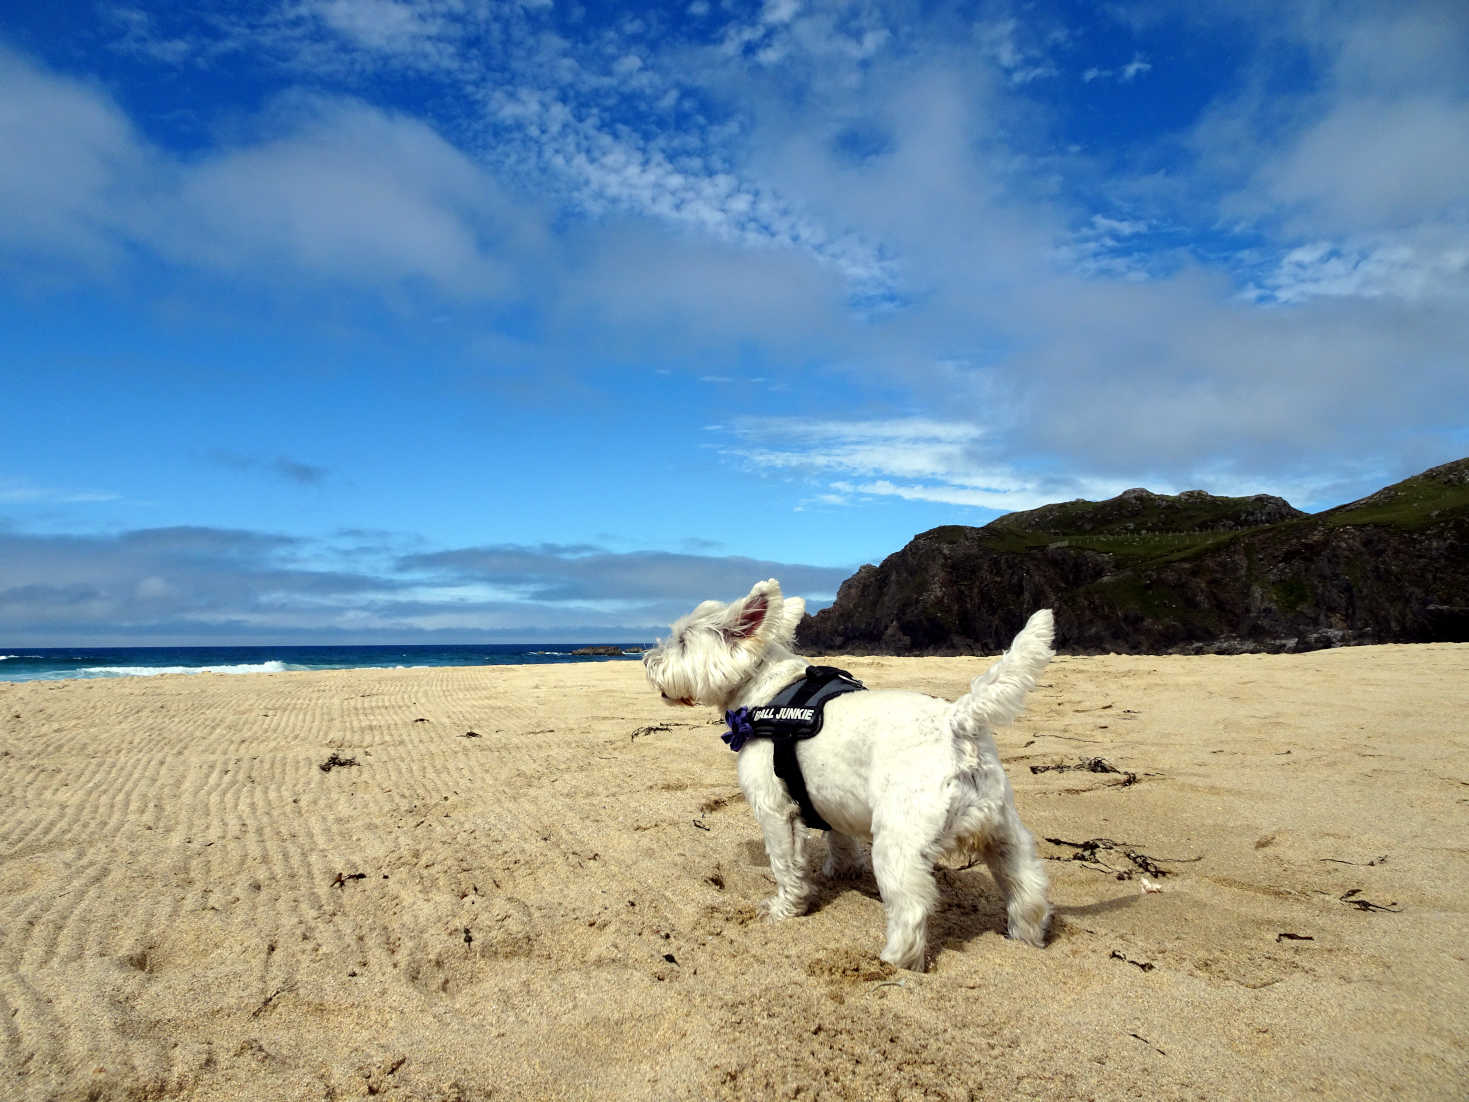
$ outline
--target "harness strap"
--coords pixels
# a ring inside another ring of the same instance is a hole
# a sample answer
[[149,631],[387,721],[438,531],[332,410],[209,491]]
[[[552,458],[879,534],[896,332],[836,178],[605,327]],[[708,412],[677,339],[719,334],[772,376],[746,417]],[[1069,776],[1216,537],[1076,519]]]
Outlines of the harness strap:
[[796,753],[796,742],[816,735],[822,727],[825,702],[835,696],[865,688],[862,683],[843,670],[827,666],[808,666],[804,678],[784,688],[769,705],[754,709],[742,708],[725,714],[731,731],[722,736],[733,750],[739,750],[749,738],[763,737],[772,739],[774,771],[798,806],[803,822],[811,829],[830,831],[831,827],[817,811],[810,798]]
[[798,806],[802,820],[808,828],[823,831],[831,831],[831,827],[815,808],[810,798],[796,755],[796,738],[791,735],[773,738],[774,758],[774,772],[784,783],[789,793]]

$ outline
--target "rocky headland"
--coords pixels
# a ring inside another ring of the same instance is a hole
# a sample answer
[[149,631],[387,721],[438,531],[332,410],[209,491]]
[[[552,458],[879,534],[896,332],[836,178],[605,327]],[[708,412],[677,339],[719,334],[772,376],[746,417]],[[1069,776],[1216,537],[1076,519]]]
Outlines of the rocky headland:
[[983,527],[945,526],[922,533],[877,566],[865,565],[841,586],[835,604],[803,620],[797,640],[807,653],[930,655],[998,652],[1037,607],[1055,608],[1058,649],[1071,653],[1226,653],[1303,651],[1350,644],[1469,640],[1469,462],[1468,458],[1430,469],[1356,501],[1316,514],[1302,513],[1277,496],[1217,497],[1198,490],[1166,496],[1135,488],[1101,503],[1079,500],[1006,515]]

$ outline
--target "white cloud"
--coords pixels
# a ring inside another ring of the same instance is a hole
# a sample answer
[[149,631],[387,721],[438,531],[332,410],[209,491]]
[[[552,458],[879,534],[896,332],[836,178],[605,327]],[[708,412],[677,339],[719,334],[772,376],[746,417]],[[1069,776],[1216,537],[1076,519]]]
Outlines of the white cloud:
[[122,501],[122,495],[107,491],[61,489],[50,487],[40,487],[13,483],[9,485],[0,484],[0,505],[39,505],[94,504]]
[[1144,220],[1120,219],[1094,214],[1086,225],[1069,235],[1056,246],[1053,254],[1058,266],[1086,278],[1121,279],[1134,282],[1152,278],[1158,257],[1146,242],[1141,243],[1130,240],[1149,231],[1150,225]]
[[1012,15],[978,20],[974,25],[973,32],[980,51],[1002,71],[1012,86],[1024,86],[1041,79],[1058,75],[1059,70],[1051,56],[1051,49],[1066,42],[1070,32],[1052,25],[1034,12],[1027,12],[1025,21]]
[[144,198],[156,164],[125,115],[86,82],[54,76],[0,45],[0,83],[6,90],[0,106],[0,146],[7,154],[0,158],[0,246],[37,253],[43,258],[59,254],[98,268],[111,265],[121,257],[125,225]]
[[[739,442],[723,449],[726,454],[760,472],[801,475],[824,487],[811,500],[825,505],[850,505],[862,497],[892,498],[1004,511],[1032,508],[1061,497],[1085,495],[1110,496],[1127,487],[1121,484],[1077,478],[1043,478],[986,457],[988,431],[973,423],[913,417],[884,420],[820,420],[780,417],[740,419],[731,429]],[[867,481],[853,481],[852,476],[866,476]]]
[[[513,147],[502,147],[498,156],[513,155],[515,171],[561,183],[564,198],[593,217],[611,212],[641,214],[733,244],[757,248],[773,246],[798,251],[841,274],[857,287],[880,292],[892,283],[891,271],[872,244],[851,232],[834,232],[817,219],[804,214],[772,187],[763,186],[731,170],[723,151],[711,146],[681,147],[657,133],[645,137],[627,128],[609,129],[596,109],[574,107],[575,89],[564,86],[548,89],[503,89],[492,92],[486,104],[496,121],[513,126],[521,137]],[[656,90],[664,87],[655,80],[649,87]]]
[[1119,79],[1124,83],[1131,83],[1136,77],[1151,70],[1153,66],[1140,55],[1134,55],[1133,59],[1120,69]]
[[1342,100],[1306,129],[1285,150],[1261,163],[1251,194],[1241,197],[1243,205],[1256,202],[1299,209],[1302,222],[1335,229],[1387,228],[1452,215],[1467,218],[1465,181],[1469,179],[1469,102],[1453,102],[1437,96],[1416,96],[1387,102],[1364,99]]
[[892,497],[904,500],[951,505],[1005,512],[1036,507],[1054,500],[1051,496],[1036,494],[1033,489],[1007,489],[991,488],[975,489],[949,484],[898,484],[885,479],[856,484],[836,481],[831,487],[845,495],[865,495],[877,497]]
[[312,99],[281,101],[275,138],[218,149],[184,161],[146,142],[100,91],[0,51],[0,69],[10,93],[0,114],[0,144],[15,154],[0,160],[0,249],[38,258],[37,272],[70,259],[99,269],[122,264],[137,245],[207,270],[268,272],[271,282],[299,278],[343,280],[362,286],[391,286],[405,279],[425,279],[455,297],[493,297],[509,285],[509,265],[485,243],[514,244],[535,234],[536,215],[526,207],[513,208],[484,170],[418,120],[390,115],[355,102]]
[[762,21],[768,25],[776,25],[788,23],[793,19],[801,7],[800,0],[765,0],[761,16]]
[[1348,94],[1370,93],[1395,97],[1454,86],[1464,79],[1464,58],[1469,52],[1469,9],[1453,0],[1408,0],[1402,3],[1364,6],[1352,10],[1346,18],[1321,20],[1306,7],[1293,14],[1300,39],[1324,53],[1334,86]]
[[166,579],[155,575],[150,575],[142,578],[136,583],[134,592],[136,597],[141,600],[158,600],[171,596],[175,591]]
[[392,51],[412,46],[415,40],[431,37],[444,33],[444,24],[423,7],[394,0],[319,0],[307,5],[325,24],[355,43],[375,50]]
[[1095,81],[1115,79],[1124,84],[1132,83],[1139,76],[1152,70],[1152,65],[1140,54],[1134,54],[1132,60],[1117,68],[1107,68],[1092,66],[1082,70],[1081,77],[1083,83],[1090,84]]
[[1148,226],[1145,221],[1116,219],[1097,214],[1092,216],[1090,223],[1091,227],[1097,232],[1122,237],[1127,237],[1146,232]]
[[486,248],[484,242],[513,236],[516,216],[483,171],[423,124],[351,103],[309,103],[303,117],[288,136],[224,152],[190,167],[180,175],[176,205],[168,222],[148,228],[150,235],[166,252],[212,268],[262,267],[285,259],[296,272],[371,285],[416,277],[429,280],[455,297],[494,297],[510,284],[510,264]]
[[1041,50],[1021,43],[1024,26],[1014,17],[976,23],[975,32],[981,51],[1003,70],[1011,85],[1024,85],[1043,78],[1056,75],[1058,71]]
[[1469,213],[1462,181],[1469,178],[1469,113],[1460,71],[1449,59],[1469,48],[1469,15],[1412,3],[1398,8],[1365,10],[1330,24],[1288,19],[1280,30],[1314,56],[1322,74],[1321,83],[1284,95],[1266,87],[1266,75],[1258,72],[1237,97],[1215,104],[1196,125],[1191,141],[1199,154],[1195,175],[1223,190],[1216,209],[1222,218],[1265,240],[1240,255],[1240,267],[1251,273],[1246,297],[1273,303],[1297,303],[1319,298],[1392,299],[1421,303],[1462,299],[1467,291],[1463,257],[1469,249]]
[[1293,249],[1280,258],[1274,270],[1267,273],[1255,296],[1263,300],[1294,304],[1314,297],[1373,298],[1389,297],[1412,301],[1430,299],[1469,300],[1469,232],[1451,234],[1430,233],[1398,236],[1380,241],[1338,245],[1326,242],[1316,242]]
[[145,11],[118,5],[112,6],[100,5],[100,14],[121,29],[121,38],[113,45],[119,52],[143,56],[171,65],[178,65],[195,54],[195,44],[183,36],[160,36],[155,29],[152,17]]
[[594,320],[612,326],[617,336],[647,342],[635,355],[666,357],[672,347],[695,359],[699,375],[728,374],[708,370],[702,362],[709,354],[726,355],[732,341],[755,338],[766,347],[798,355],[815,334],[828,333],[836,340],[848,323],[846,288],[838,273],[791,249],[757,248],[709,241],[691,233],[670,237],[654,233],[644,219],[608,219],[604,225],[581,236],[559,275],[558,300],[570,324]]
[[982,432],[972,425],[914,418],[874,421],[818,421],[789,417],[743,418],[733,426],[740,443],[725,450],[758,469],[900,474],[905,477],[947,477],[964,468],[966,447],[979,439]]
[[[1293,487],[1309,486],[1326,454],[1362,458],[1367,452],[1399,471],[1404,450],[1432,453],[1443,444],[1441,410],[1469,406],[1469,383],[1455,349],[1465,330],[1459,311],[1419,307],[1393,299],[1313,299],[1282,308],[1250,307],[1221,297],[1217,279],[1186,270],[1174,276],[1128,287],[1096,280],[1069,289],[1064,315],[1045,299],[1013,302],[1013,325],[1033,340],[1013,364],[1021,395],[1010,437],[1054,455],[1064,455],[1091,472],[1132,471],[1129,481],[1171,483],[1190,472],[1255,481],[1257,488],[1297,494],[1297,505],[1318,501]],[[1386,425],[1396,426],[1392,456],[1368,443]]]

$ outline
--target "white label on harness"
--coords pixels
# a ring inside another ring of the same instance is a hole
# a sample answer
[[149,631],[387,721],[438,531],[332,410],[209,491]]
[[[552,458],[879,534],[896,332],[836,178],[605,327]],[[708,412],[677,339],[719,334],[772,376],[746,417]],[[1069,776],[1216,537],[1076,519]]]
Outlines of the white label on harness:
[[814,719],[815,709],[808,707],[762,707],[754,710],[751,717],[754,722],[771,721],[779,722],[784,721],[792,721],[808,723]]

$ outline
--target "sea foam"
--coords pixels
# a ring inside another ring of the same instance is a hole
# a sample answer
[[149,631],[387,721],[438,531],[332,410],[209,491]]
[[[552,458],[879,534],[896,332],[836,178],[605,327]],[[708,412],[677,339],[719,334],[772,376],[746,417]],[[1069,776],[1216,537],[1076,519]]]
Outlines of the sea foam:
[[208,673],[231,674],[243,674],[283,672],[289,668],[286,663],[279,661],[268,661],[263,663],[249,664],[192,666],[123,666],[85,667],[75,672],[77,676],[95,678]]

